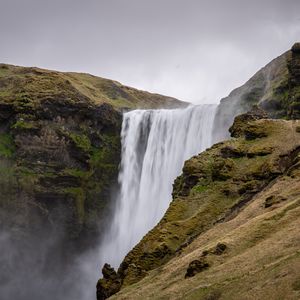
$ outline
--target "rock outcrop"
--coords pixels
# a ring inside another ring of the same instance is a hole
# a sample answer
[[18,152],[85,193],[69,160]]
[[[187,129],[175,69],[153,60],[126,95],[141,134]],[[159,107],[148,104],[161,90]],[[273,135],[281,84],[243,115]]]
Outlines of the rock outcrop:
[[300,117],[300,43],[295,43],[291,50],[291,57],[288,64],[289,74],[290,72],[289,83],[289,95],[290,99],[289,110],[289,117],[293,119],[299,119]]

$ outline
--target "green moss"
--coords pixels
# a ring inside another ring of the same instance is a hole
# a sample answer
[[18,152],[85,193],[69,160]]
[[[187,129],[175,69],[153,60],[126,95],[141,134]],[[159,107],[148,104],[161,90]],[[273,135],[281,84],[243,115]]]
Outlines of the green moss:
[[118,154],[120,146],[120,139],[118,135],[110,135],[106,134],[102,136],[103,143],[101,147],[92,147],[92,149],[90,157],[90,163],[93,168],[116,168],[116,164],[115,161],[119,158],[114,155]]
[[13,156],[15,152],[15,146],[13,138],[10,134],[0,134],[0,157],[10,158],[13,157]]
[[89,138],[83,133],[82,134],[70,133],[69,136],[73,142],[74,142],[77,147],[81,149],[85,152],[90,152],[91,148],[91,143]]
[[197,185],[193,187],[191,191],[191,195],[195,195],[196,194],[201,193],[207,190],[209,188],[206,186],[201,185]]
[[69,175],[71,176],[80,178],[84,180],[89,178],[91,175],[91,171],[85,171],[78,169],[64,169],[62,173],[65,175]]
[[33,123],[25,121],[22,119],[18,120],[15,124],[13,124],[11,128],[14,129],[23,129],[23,130],[36,128],[36,127]]

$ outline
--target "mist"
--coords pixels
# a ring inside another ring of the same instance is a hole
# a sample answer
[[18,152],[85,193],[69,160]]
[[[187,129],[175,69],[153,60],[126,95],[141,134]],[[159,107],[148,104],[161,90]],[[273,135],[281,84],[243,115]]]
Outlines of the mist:
[[16,236],[10,231],[0,231],[1,256],[0,261],[0,290],[1,300],[21,299],[24,300],[43,299],[48,300],[58,299],[65,300],[88,300],[96,298],[96,292],[95,288],[97,280],[100,276],[101,265],[99,249],[91,249],[78,255],[72,255],[64,244],[63,237],[54,233],[50,234],[44,231],[44,237],[40,237],[28,236],[24,237]]

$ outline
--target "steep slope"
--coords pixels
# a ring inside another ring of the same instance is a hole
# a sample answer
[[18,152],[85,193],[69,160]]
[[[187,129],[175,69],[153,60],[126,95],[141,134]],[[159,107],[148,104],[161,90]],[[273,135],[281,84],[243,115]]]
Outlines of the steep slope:
[[[272,295],[274,299],[281,299],[282,293],[293,299],[297,298],[299,286],[299,248],[300,242],[297,229],[299,225],[300,183],[299,179],[300,121],[290,121],[265,119],[266,115],[261,110],[257,110],[237,118],[230,132],[235,139],[216,144],[210,149],[192,158],[186,162],[181,176],[175,181],[172,202],[163,219],[141,241],[126,257],[116,273],[106,265],[104,269],[104,278],[98,281],[98,299],[103,299],[122,286],[122,290],[114,298],[119,299],[253,299],[257,297],[264,299]],[[249,292],[253,287],[261,287]],[[281,294],[275,294],[281,288]]]
[[227,130],[232,123],[236,115],[249,111],[253,105],[258,105],[268,112],[271,118],[278,118],[295,119],[299,118],[299,83],[300,77],[299,73],[300,59],[300,43],[296,43],[290,50],[273,60],[259,71],[242,86],[232,91],[229,96],[222,99],[218,108],[215,120],[215,126],[214,135],[215,141],[218,141],[227,135],[229,137]]

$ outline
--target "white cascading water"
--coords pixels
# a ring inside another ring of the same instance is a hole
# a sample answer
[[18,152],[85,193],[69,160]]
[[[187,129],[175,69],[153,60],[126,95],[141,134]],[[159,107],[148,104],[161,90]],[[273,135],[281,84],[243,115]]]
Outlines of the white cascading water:
[[162,218],[172,199],[172,186],[176,177],[181,173],[184,161],[211,146],[213,123],[216,109],[216,105],[192,105],[182,109],[136,110],[124,113],[121,136],[122,154],[119,176],[120,190],[117,201],[112,223],[102,244],[102,261],[107,262],[117,268],[125,256],[140,240]]

